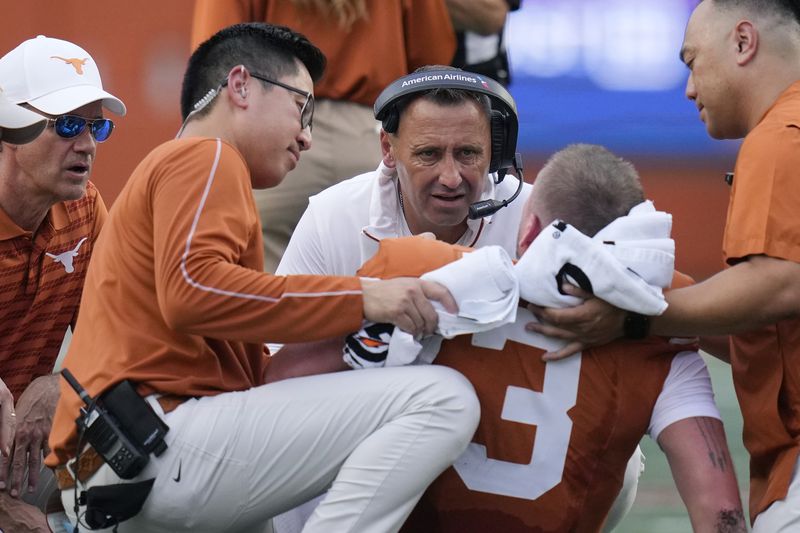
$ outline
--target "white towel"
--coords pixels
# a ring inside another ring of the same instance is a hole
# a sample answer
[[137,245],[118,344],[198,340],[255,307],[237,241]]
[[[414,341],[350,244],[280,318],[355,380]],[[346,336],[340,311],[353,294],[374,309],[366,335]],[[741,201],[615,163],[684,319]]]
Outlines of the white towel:
[[[459,310],[455,315],[448,312],[437,302],[433,302],[439,318],[437,333],[445,338],[451,338],[455,335],[485,331],[515,321],[519,297],[519,285],[513,273],[513,263],[505,250],[498,246],[488,246],[466,254],[459,260],[425,274],[420,278],[439,283],[448,289],[457,303]],[[425,339],[420,343],[407,333],[396,328],[390,340],[386,366],[395,366],[413,363],[431,363],[437,352],[441,339],[436,341]]]
[[657,287],[668,288],[671,284],[674,268],[675,243],[671,238],[672,216],[668,213],[657,211],[652,202],[648,200],[632,208],[627,216],[619,217],[597,233],[592,240],[606,243],[613,242],[610,250],[624,265],[632,270],[649,284]]
[[529,302],[546,307],[565,307],[579,304],[581,300],[561,293],[560,285],[564,280],[582,286],[582,276],[588,280],[594,295],[620,308],[651,316],[663,313],[667,306],[661,289],[669,287],[674,269],[674,242],[669,236],[671,228],[671,215],[656,211],[650,201],[635,206],[628,215],[618,218],[592,238],[587,237],[571,226],[559,221],[544,229],[516,265],[515,272],[519,280],[521,297]]
[[438,328],[439,333],[448,339],[459,334],[478,331],[477,324],[483,331],[514,320],[519,296],[519,285],[513,273],[513,263],[505,250],[499,246],[488,246],[466,254],[460,259],[421,276],[421,279],[436,282],[444,286],[449,290],[459,307],[457,315],[453,315],[444,310],[438,302],[434,304],[439,308],[440,322]]
[[[668,213],[656,211],[651,201],[646,201],[631,209],[628,215],[618,218],[590,239],[568,224],[557,222],[542,231],[507,277],[508,257],[499,247],[486,247],[466,255],[460,260],[421,277],[443,284],[450,290],[460,307],[458,316],[451,315],[435,303],[440,322],[439,333],[448,338],[456,334],[484,332],[514,321],[517,313],[517,296],[543,307],[566,307],[581,304],[581,299],[560,293],[561,271],[565,281],[578,285],[580,280],[572,277],[570,271],[589,280],[593,294],[620,308],[652,316],[662,314],[667,306],[662,290],[670,286],[674,269],[674,242],[670,237],[672,218]],[[442,337],[434,336],[418,342],[410,335],[396,328],[390,340],[386,366],[432,363],[439,349]],[[552,339],[553,347],[561,347],[564,342]]]

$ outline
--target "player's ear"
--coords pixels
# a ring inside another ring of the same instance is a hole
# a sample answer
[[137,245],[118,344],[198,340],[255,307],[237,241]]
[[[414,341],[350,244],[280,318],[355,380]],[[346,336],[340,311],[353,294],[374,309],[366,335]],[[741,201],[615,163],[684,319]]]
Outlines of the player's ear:
[[541,221],[538,216],[530,212],[522,222],[519,234],[519,239],[517,247],[517,256],[521,257],[540,233],[542,229]]

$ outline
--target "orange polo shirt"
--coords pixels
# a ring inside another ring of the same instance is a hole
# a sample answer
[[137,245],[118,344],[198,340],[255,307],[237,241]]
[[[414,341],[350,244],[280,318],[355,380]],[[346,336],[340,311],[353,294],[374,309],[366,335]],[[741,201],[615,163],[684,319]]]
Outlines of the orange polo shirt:
[[0,377],[12,393],[16,400],[34,378],[51,373],[67,328],[74,323],[91,254],[99,232],[107,216],[107,210],[96,188],[89,182],[85,196],[78,200],[59,203],[52,207],[36,233],[23,230],[0,208]]
[[192,49],[222,28],[235,23],[255,21],[287,26],[303,34],[326,55],[328,62],[325,75],[315,86],[315,96],[319,99],[344,100],[372,107],[380,92],[394,80],[422,66],[435,64],[450,65],[456,50],[455,35],[444,0],[366,0],[368,20],[359,19],[348,29],[341,28],[334,16],[323,16],[313,7],[299,7],[294,0],[196,0],[192,34]]
[[[752,520],[772,503],[785,497],[800,450],[800,320],[785,320],[749,333],[732,336],[731,358],[734,381],[744,420],[744,442],[751,456],[750,515]],[[761,254],[800,263],[800,82],[796,82],[779,97],[761,121],[744,139],[737,161],[724,238],[723,251],[726,261],[732,264],[749,255]]]
[[[276,276],[264,273],[260,222],[251,192],[251,180],[245,161],[236,149],[219,139],[191,138],[167,142],[150,153],[136,168],[116,202],[99,240],[87,275],[78,324],[64,364],[93,397],[126,378],[138,383],[142,395],[154,392],[184,396],[205,396],[251,388],[262,383],[263,370],[268,361],[263,345],[266,340],[282,343],[317,340],[347,333],[361,327],[363,308],[360,280],[354,277]],[[46,460],[49,467],[64,463],[74,454],[76,438],[75,420],[82,402],[63,379],[50,439],[53,452]]]

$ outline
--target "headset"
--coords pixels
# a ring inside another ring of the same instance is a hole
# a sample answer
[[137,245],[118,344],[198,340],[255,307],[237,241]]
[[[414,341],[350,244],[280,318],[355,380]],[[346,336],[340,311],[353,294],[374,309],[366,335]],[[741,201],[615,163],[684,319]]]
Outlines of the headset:
[[456,89],[483,94],[489,97],[491,105],[490,119],[491,152],[489,172],[497,174],[496,183],[500,183],[510,168],[515,168],[519,178],[519,185],[516,191],[510,198],[500,201],[492,199],[476,202],[470,206],[469,219],[476,219],[491,215],[515,199],[521,191],[523,182],[521,156],[516,150],[519,123],[515,102],[508,91],[495,80],[470,72],[457,69],[441,69],[413,73],[397,79],[381,92],[374,105],[374,115],[387,133],[396,133],[399,126],[400,116],[399,104],[405,101],[408,96],[417,93],[423,93],[437,89]]

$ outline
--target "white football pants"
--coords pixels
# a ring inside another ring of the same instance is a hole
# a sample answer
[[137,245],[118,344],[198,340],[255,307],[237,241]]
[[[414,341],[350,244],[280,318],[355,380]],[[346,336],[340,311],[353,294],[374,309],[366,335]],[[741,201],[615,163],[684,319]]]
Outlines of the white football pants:
[[797,471],[800,466],[800,459],[795,466],[793,476],[785,499],[774,502],[764,511],[757,516],[753,524],[752,533],[788,533],[800,531],[800,472]]
[[[384,533],[398,530],[428,485],[457,458],[471,440],[479,420],[479,405],[471,384],[458,372],[442,366],[418,366],[344,372],[290,379],[244,391],[191,400],[166,415],[157,408],[170,428],[166,438],[168,450],[159,457],[152,457],[144,471],[133,482],[155,477],[155,484],[140,514],[120,524],[119,532],[263,532],[270,518],[328,491],[302,531],[309,532],[333,532]],[[84,484],[85,488],[123,482],[105,464]],[[74,524],[73,490],[62,492],[63,505]]]

